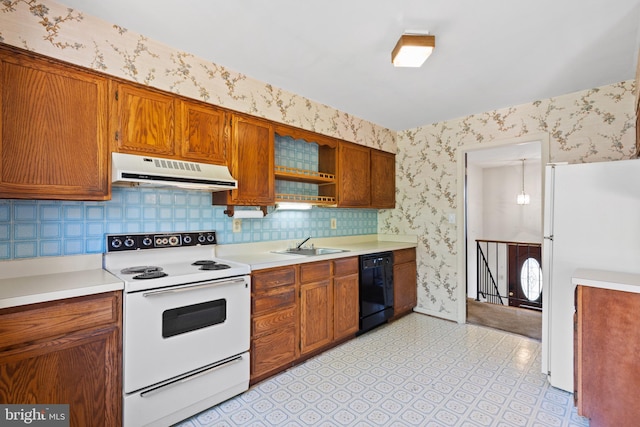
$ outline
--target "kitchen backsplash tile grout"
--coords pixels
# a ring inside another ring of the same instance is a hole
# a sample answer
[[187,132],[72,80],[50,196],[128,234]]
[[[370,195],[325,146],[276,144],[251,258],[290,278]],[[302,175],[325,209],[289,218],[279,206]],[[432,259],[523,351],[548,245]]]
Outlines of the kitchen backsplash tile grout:
[[[217,231],[219,244],[241,243],[304,238],[310,234],[314,237],[330,237],[369,234],[377,234],[377,209],[349,209],[315,208],[309,211],[273,211],[263,219],[242,219],[242,232],[232,233],[232,219],[225,215],[223,206],[211,206],[211,194],[173,189],[129,188],[113,187],[112,201],[92,202],[0,199],[0,260],[99,253],[105,252],[104,235],[108,233],[189,231],[213,229]],[[337,218],[337,229],[330,229],[330,218]]]

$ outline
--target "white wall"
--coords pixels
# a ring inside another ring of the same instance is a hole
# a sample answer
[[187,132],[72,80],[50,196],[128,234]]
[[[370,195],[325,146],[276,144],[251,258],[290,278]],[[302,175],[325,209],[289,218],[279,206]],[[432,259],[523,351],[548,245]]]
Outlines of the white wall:
[[525,161],[525,192],[530,195],[530,205],[516,205],[516,198],[522,188],[522,166],[518,165],[483,169],[483,175],[484,190],[483,195],[483,238],[489,240],[495,240],[542,243],[542,202],[541,179],[541,166],[539,160]]

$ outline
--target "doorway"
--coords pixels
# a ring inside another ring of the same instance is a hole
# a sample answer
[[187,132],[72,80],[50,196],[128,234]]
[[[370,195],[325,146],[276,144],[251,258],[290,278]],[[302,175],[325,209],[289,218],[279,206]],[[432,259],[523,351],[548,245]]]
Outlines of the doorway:
[[[542,243],[544,167],[548,161],[549,143],[548,135],[537,135],[531,137],[514,139],[462,147],[458,154],[459,200],[463,201],[458,208],[458,215],[462,220],[457,231],[460,245],[459,270],[463,274],[458,278],[460,302],[458,319],[461,323],[474,322],[478,313],[478,293],[477,272],[478,268],[477,241],[493,240],[505,243],[505,248],[496,250],[504,260],[491,274],[496,277],[494,287],[503,296],[500,307],[492,307],[480,316],[501,318],[504,325],[496,326],[493,318],[489,326],[504,329],[510,325],[533,320],[537,339],[541,336],[542,323],[540,311],[543,299],[542,295],[534,296],[536,282],[531,274],[521,278],[523,272],[535,271],[534,261],[527,261],[530,257],[516,256],[512,260],[514,267],[508,268],[509,252],[516,249],[508,249],[510,243],[515,247],[538,246]],[[541,253],[538,249],[529,253],[540,267]],[[526,193],[530,202],[520,206],[517,201],[521,193]],[[522,315],[517,312],[523,304],[530,313]],[[473,302],[472,309],[468,313],[468,302]],[[509,298],[509,292],[513,292],[513,298]]]

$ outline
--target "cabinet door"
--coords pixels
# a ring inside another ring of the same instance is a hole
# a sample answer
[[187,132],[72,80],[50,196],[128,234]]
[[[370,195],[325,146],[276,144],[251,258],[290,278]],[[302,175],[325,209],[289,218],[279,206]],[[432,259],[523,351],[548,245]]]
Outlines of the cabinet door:
[[640,294],[585,286],[576,286],[576,320],[574,342],[574,350],[575,396],[579,415],[590,418],[590,425],[594,427],[605,426],[628,426],[637,425],[640,414],[637,392],[640,387],[640,372],[638,368],[638,352],[640,348],[640,330],[638,324],[640,309]]
[[373,208],[387,209],[391,209],[395,208],[395,156],[394,154],[372,149],[371,152],[371,204]]
[[[232,135],[229,166],[231,173],[238,182],[238,189],[230,191],[230,197],[221,204],[244,205],[256,205],[263,206],[275,204],[274,145],[274,136],[272,125],[266,121],[235,115],[232,120]],[[220,195],[225,195],[225,192],[214,193],[214,202],[218,202]]]
[[333,339],[332,303],[333,299],[332,292],[331,279],[323,281],[301,285],[300,290],[300,344],[301,354],[305,354],[320,348],[330,343]]
[[334,277],[333,299],[334,311],[334,340],[340,339],[356,333],[359,328],[359,278],[358,274],[351,274],[353,275]]
[[121,378],[122,352],[121,317],[121,293],[112,292],[0,310],[0,392],[0,402],[26,404],[69,404],[71,426],[121,426],[122,382]]
[[339,154],[338,182],[339,186],[338,197],[338,206],[343,207],[369,207],[371,203],[370,194],[371,177],[370,176],[370,149],[359,145],[340,141],[338,150]]
[[417,305],[417,285],[416,270],[417,266],[415,261],[412,261],[394,265],[394,315],[400,315],[409,312]]
[[[296,330],[294,325],[290,325],[283,327],[277,327],[268,333],[259,336],[251,340],[251,381],[253,382],[263,376],[283,370],[292,365],[296,357]],[[293,310],[282,312],[284,317]],[[262,316],[272,318],[275,316]]]
[[36,344],[14,351],[0,353],[0,382],[5,385],[0,390],[0,400],[4,403],[37,404],[70,404],[70,426],[112,426],[121,425],[121,389],[119,379],[115,378],[115,373],[119,371],[120,332],[114,327],[88,333],[76,333],[57,341],[52,340],[47,344]]
[[59,65],[8,50],[0,50],[0,118],[0,197],[28,199],[93,200],[105,200],[109,198],[110,187],[108,166],[107,118],[108,106],[108,84],[105,78],[72,67]]
[[114,91],[113,98],[115,102],[114,114],[112,122],[113,132],[117,140],[117,151],[126,153],[137,154],[157,155],[167,157],[173,157],[177,154],[175,150],[175,115],[174,96],[158,92],[153,90],[121,83],[114,85]]
[[186,160],[217,164],[226,165],[225,112],[217,108],[203,105],[199,103],[182,100],[179,103],[180,118],[179,137],[180,156]]

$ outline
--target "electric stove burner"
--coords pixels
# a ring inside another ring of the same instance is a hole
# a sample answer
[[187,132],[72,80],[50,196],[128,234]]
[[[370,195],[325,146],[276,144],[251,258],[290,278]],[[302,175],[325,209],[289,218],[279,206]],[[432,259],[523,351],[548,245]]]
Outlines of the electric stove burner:
[[222,270],[230,268],[230,266],[225,264],[213,263],[203,264],[199,269],[200,270]]
[[216,264],[216,261],[210,260],[198,260],[194,262],[191,265],[197,266],[208,265]]
[[141,273],[160,272],[163,270],[162,267],[154,266],[133,266],[135,267],[130,267],[122,269],[121,272],[123,274],[136,274]]
[[168,276],[168,274],[160,270],[153,270],[149,271],[145,271],[144,273],[133,276],[133,279],[139,280],[152,279]]

